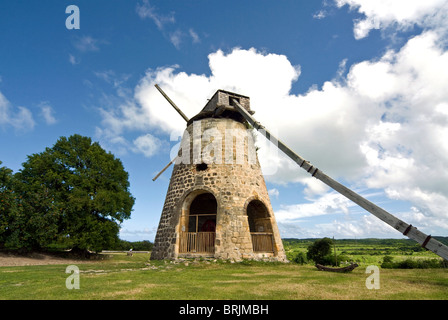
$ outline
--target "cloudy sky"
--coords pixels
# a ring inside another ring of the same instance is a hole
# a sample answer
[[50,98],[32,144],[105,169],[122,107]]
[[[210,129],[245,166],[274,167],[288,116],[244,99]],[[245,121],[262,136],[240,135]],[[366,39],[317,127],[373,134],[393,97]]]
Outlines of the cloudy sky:
[[[152,179],[170,160],[170,155],[177,145],[186,124],[154,87],[157,82],[189,118],[199,112],[218,88],[249,96],[257,119],[300,155],[329,175],[403,220],[432,235],[448,236],[448,0],[396,0],[242,1],[106,0],[72,1],[50,0],[44,2],[11,0],[0,2],[0,162],[17,172],[29,154],[37,153],[54,144],[59,137],[77,133],[89,136],[120,158],[130,175],[131,191],[137,200],[131,219],[123,223],[120,235],[125,240],[154,240],[172,167],[153,183]],[[310,176],[260,137],[257,141],[260,160],[282,237],[333,237],[337,238],[388,237],[404,237],[393,229]],[[79,29],[68,29],[65,22],[74,23],[66,9],[70,4],[79,7]]]

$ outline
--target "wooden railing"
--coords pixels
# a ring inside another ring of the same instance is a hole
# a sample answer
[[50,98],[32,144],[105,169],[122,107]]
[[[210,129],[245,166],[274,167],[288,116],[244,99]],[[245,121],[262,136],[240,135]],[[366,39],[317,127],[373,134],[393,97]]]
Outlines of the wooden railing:
[[215,232],[181,232],[180,234],[179,253],[215,253]]
[[260,232],[252,232],[251,234],[253,250],[255,252],[274,252],[274,248],[273,235],[272,233]]
[[[215,232],[181,232],[180,235],[179,249],[179,253],[215,253]],[[255,252],[262,252],[269,253],[274,252],[273,234],[264,232],[252,232],[251,234],[253,250]]]

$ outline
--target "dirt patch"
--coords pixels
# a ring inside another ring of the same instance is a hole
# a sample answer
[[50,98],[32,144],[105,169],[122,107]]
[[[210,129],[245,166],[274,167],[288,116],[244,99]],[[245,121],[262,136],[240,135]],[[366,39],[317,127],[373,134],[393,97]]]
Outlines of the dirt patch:
[[0,267],[11,266],[18,266],[41,265],[69,264],[91,263],[95,261],[90,259],[79,259],[71,257],[67,257],[59,255],[47,253],[38,253],[20,254],[0,252]]

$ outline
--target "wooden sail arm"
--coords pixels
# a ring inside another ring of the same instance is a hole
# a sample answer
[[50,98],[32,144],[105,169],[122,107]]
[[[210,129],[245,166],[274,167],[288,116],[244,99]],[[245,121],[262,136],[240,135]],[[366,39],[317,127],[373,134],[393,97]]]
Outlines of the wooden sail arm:
[[172,165],[172,163],[176,161],[177,157],[175,158],[168,163],[156,176],[152,179],[154,181],[167,169]]
[[[159,91],[165,98],[181,116],[187,123],[189,120],[189,119],[180,109],[168,96],[160,87],[158,84],[155,84],[155,86]],[[176,161],[177,157],[176,157],[167,164],[152,180],[154,181],[167,169]]]
[[274,144],[302,168],[313,176],[341,194],[354,202],[372,214],[408,237],[416,241],[425,248],[435,253],[446,260],[448,260],[448,247],[430,236],[425,234],[414,227],[397,218],[388,212],[328,176],[316,167],[298,155],[281,141],[274,136],[263,126],[250,115],[240,104],[236,99],[233,99],[233,105],[252,126]]
[[160,87],[158,84],[155,84],[155,86],[159,91],[165,98],[173,107],[182,117],[187,123],[189,120],[189,119],[177,106],[168,96]]

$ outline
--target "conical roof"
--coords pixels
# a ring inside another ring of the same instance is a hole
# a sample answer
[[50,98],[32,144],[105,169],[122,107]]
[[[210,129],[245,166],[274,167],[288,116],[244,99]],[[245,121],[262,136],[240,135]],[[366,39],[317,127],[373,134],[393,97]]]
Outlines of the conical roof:
[[233,98],[246,109],[250,114],[254,114],[254,111],[250,110],[250,98],[246,96],[239,94],[223,90],[217,90],[213,97],[209,100],[205,106],[197,115],[193,117],[189,120],[187,125],[189,125],[194,121],[200,120],[206,118],[229,118],[243,123],[245,121],[243,117],[236,109],[233,105]]

